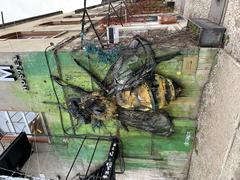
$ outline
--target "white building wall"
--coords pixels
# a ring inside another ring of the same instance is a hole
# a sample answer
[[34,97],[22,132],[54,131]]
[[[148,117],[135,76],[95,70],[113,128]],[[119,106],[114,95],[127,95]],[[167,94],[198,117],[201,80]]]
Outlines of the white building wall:
[[[6,22],[10,22],[35,16],[53,12],[61,10],[64,12],[70,12],[83,7],[83,4],[84,0],[0,0],[0,11],[3,11],[4,17],[4,21]],[[101,3],[101,0],[87,0],[87,6],[89,6],[96,5]],[[0,19],[0,24],[2,24],[2,22]]]

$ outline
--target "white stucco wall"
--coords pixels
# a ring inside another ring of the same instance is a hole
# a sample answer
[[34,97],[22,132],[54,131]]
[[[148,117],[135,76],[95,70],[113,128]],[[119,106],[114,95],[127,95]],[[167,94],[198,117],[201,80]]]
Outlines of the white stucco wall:
[[190,17],[207,18],[209,13],[211,4],[211,0],[185,0],[184,17],[188,18]]
[[227,28],[226,35],[226,40],[225,47],[224,49],[235,58],[235,59],[240,60],[240,0],[230,0],[228,4],[225,16],[223,20],[223,26]]
[[[61,10],[65,12],[70,12],[77,9],[82,8],[84,0],[1,0],[0,5],[0,11],[3,11],[4,15],[4,18],[5,22],[9,22],[22,19],[31,17],[44,14],[53,12]],[[95,5],[101,3],[101,0],[87,0],[87,6]],[[0,24],[2,24],[2,22],[0,19]]]

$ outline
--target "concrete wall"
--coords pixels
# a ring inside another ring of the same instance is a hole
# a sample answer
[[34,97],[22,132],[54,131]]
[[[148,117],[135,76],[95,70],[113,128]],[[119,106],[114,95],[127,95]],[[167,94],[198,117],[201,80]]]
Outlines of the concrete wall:
[[[240,179],[239,167],[240,161],[239,156],[240,138],[238,124],[240,120],[239,115],[239,103],[240,99],[239,90],[239,85],[240,66],[238,62],[240,59],[240,0],[229,0],[229,4],[226,4],[225,14],[222,20],[222,24],[226,29],[225,46],[220,52],[217,59],[217,65],[213,70],[208,83],[203,94],[201,107],[198,116],[198,131],[196,141],[196,147],[193,153],[189,177],[189,179],[198,180],[206,180],[215,179],[222,180],[231,179],[235,180]],[[207,18],[210,10],[211,0],[186,0],[184,11],[184,16],[187,18],[192,17]]]
[[226,37],[225,50],[235,58],[238,60],[240,60],[240,0],[230,0],[227,7],[226,14],[223,20],[223,26],[227,28]]
[[184,16],[184,17],[188,18],[193,17],[206,18],[208,17],[209,9],[210,11],[211,0],[185,0]]
[[189,177],[190,180],[240,180],[239,168],[240,160],[239,154],[240,144],[240,132],[238,128],[240,117],[239,111],[240,107],[239,103],[240,99],[239,93],[240,89],[239,85],[240,81],[240,66],[238,62],[223,50],[221,50],[218,56],[218,62],[212,72],[208,83],[205,88],[202,98],[201,109],[200,107],[198,118],[198,131],[196,141],[196,146],[193,153]]
[[175,0],[175,10],[180,11],[182,0]]

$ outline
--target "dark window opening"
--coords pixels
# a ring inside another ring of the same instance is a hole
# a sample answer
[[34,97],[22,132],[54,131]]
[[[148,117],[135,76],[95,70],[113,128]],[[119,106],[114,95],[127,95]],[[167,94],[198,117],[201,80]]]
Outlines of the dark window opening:
[[66,18],[82,18],[82,15],[78,15],[80,14],[76,15],[70,15],[63,17]]
[[53,21],[49,22],[46,22],[38,25],[41,26],[49,26],[64,25],[73,25],[80,24],[80,21]]

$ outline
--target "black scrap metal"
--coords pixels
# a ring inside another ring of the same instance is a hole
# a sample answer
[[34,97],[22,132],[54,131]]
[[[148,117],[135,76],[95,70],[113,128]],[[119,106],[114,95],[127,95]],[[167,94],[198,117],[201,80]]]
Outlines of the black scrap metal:
[[99,42],[100,42],[101,46],[104,47],[100,37],[96,29],[95,28],[95,27],[92,21],[90,15],[89,17],[88,11],[86,5],[86,1],[88,0],[84,0],[84,8],[83,12],[82,21],[81,20],[82,24],[81,33],[82,33],[81,36],[81,48],[83,48],[84,32],[85,20],[85,16],[87,16],[89,21],[90,21],[91,26],[93,29],[97,37]]
[[[89,173],[91,166],[95,156],[98,145],[102,139],[100,135],[97,139],[96,137],[96,141],[93,152],[91,156],[90,163],[89,161],[88,167],[84,175],[80,175],[80,173],[77,174],[73,177],[75,178],[76,177],[81,180],[100,180],[98,179],[107,180],[115,180],[116,178],[115,174],[116,174],[115,168],[116,168],[115,164],[117,160],[117,159],[122,160],[123,158],[121,155],[120,151],[120,147],[121,145],[120,140],[116,137],[110,137],[111,141],[111,144],[108,152],[108,156],[105,162],[98,168],[92,172]],[[65,179],[67,180],[70,178],[70,174],[76,162],[76,160],[80,155],[81,150],[85,142],[88,138],[89,137],[85,136],[78,150],[71,166]],[[121,167],[119,168],[123,169],[125,168]],[[121,173],[122,173],[125,171],[123,170]]]
[[[116,138],[114,138],[112,142],[108,153],[108,157],[106,161],[104,162],[102,166],[88,175],[88,173],[87,175],[90,166],[89,166],[85,176],[85,177],[80,176],[79,179],[84,180],[115,180],[116,178],[115,173],[116,175],[115,169],[115,165],[116,161],[119,157],[120,153],[119,140]],[[95,151],[94,152],[92,156],[93,158]],[[96,148],[96,145],[95,147],[94,151]],[[89,165],[92,163],[90,161],[90,163]],[[91,159],[92,161],[92,158]]]
[[[150,44],[144,39],[139,36],[135,36],[134,39],[127,48],[123,50],[120,57],[110,68],[104,80],[102,81],[85,67],[81,64],[79,60],[75,59],[74,60],[80,67],[86,71],[89,75],[98,85],[101,89],[99,96],[93,95],[95,92],[88,92],[77,86],[71,85],[60,78],[52,75],[52,80],[64,88],[69,88],[82,95],[83,99],[79,97],[71,98],[67,99],[67,107],[63,107],[62,105],[58,104],[60,106],[71,114],[74,119],[81,123],[87,124],[91,123],[93,130],[97,127],[99,128],[103,126],[106,128],[102,120],[94,119],[99,117],[103,114],[109,112],[102,98],[108,98],[117,95],[122,92],[128,90],[132,90],[142,84],[147,83],[151,91],[152,103],[152,111],[142,112],[138,109],[132,110],[127,109],[123,110],[117,106],[118,118],[122,127],[128,130],[127,126],[130,126],[159,135],[168,136],[173,133],[173,124],[171,118],[164,112],[158,109],[157,95],[155,95],[156,88],[154,84],[154,75],[155,67],[157,63],[171,59],[181,53],[177,52],[171,53],[156,59]],[[145,117],[146,113],[149,113],[149,118],[142,119]],[[125,68],[132,66],[134,68]],[[167,96],[170,92],[166,92]],[[158,122],[152,123],[155,121],[160,121]]]

